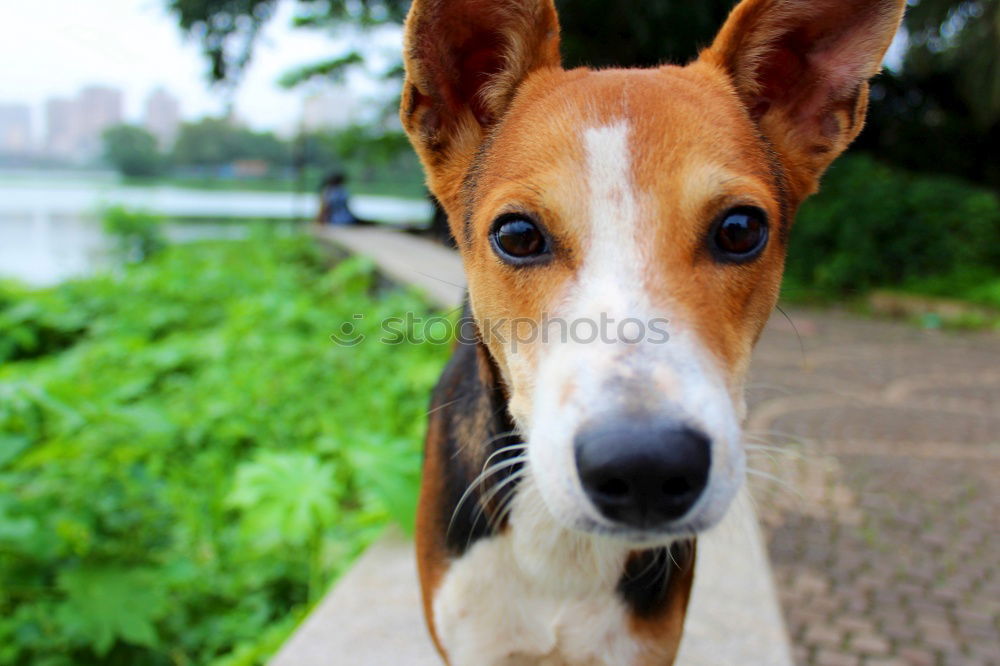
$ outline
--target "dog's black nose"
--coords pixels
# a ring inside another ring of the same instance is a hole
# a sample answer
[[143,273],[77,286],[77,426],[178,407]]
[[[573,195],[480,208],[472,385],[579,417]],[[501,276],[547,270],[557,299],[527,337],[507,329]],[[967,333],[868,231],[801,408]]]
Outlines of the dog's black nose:
[[706,486],[711,462],[710,441],[703,433],[676,422],[644,423],[642,419],[635,421],[618,420],[589,427],[578,433],[574,440],[577,469],[584,489],[592,502],[605,517],[616,522],[639,528],[650,528],[680,518],[694,505]]

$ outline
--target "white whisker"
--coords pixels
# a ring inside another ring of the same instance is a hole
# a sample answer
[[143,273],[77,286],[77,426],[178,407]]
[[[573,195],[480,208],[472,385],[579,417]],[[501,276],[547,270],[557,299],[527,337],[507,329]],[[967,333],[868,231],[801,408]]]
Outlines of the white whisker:
[[792,484],[786,480],[768,473],[748,467],[746,473],[772,482],[782,488],[787,490],[801,499],[805,499],[800,491]]
[[503,447],[494,452],[489,456],[486,459],[483,464],[483,470],[485,470],[491,461],[497,456],[507,452],[526,448],[527,444],[523,442],[520,442]]
[[[523,462],[523,456],[518,456],[508,460],[503,460],[491,466],[484,468],[482,472],[473,480],[461,496],[454,509],[450,520],[447,533],[449,533],[460,510],[466,501],[487,478],[506,469]],[[489,457],[488,460],[496,455],[505,449],[501,449]],[[521,445],[513,445],[505,448],[514,449]]]
[[501,493],[504,489],[509,489],[509,497],[505,497],[501,499],[501,509],[506,502],[514,496],[513,488],[510,488],[511,484],[520,481],[525,475],[525,471],[521,469],[513,472],[510,476],[499,483],[485,496],[480,501],[477,516],[472,525],[475,525],[480,515],[487,515],[488,523],[491,529],[496,529],[500,523],[495,516],[491,517],[486,513],[488,507],[495,497]]

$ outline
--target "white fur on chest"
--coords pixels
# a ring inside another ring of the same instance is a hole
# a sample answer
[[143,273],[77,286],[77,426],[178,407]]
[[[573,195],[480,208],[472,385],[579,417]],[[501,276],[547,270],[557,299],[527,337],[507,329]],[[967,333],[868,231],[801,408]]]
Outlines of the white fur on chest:
[[615,592],[627,552],[623,546],[597,537],[567,531],[555,524],[543,507],[531,480],[526,480],[519,489],[506,533],[479,541],[451,566],[437,590],[433,606],[436,630],[453,666],[536,665],[596,666],[606,664],[625,666],[635,663],[643,648],[629,633],[626,607]]

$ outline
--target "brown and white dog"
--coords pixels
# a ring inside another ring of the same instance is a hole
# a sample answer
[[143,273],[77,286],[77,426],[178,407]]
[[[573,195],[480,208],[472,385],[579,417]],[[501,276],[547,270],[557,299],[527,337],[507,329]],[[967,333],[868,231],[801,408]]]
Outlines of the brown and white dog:
[[446,212],[469,279],[468,318],[478,335],[459,343],[434,395],[419,504],[417,546],[425,615],[435,643],[445,660],[456,666],[503,664],[671,664],[677,651],[693,575],[694,535],[717,524],[744,480],[741,425],[745,409],[742,387],[752,348],[777,300],[790,225],[801,202],[816,190],[820,176],[861,130],[869,86],[900,22],[906,0],[742,0],[713,43],[691,65],[627,70],[560,69],[558,20],[552,0],[414,0],[406,25],[402,122],[426,169],[430,188]]

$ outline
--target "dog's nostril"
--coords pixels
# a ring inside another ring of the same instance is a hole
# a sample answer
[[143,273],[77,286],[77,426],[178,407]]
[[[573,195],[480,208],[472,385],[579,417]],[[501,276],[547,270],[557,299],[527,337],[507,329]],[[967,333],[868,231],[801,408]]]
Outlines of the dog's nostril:
[[676,476],[665,479],[661,485],[661,492],[665,495],[672,497],[681,497],[686,495],[694,490],[694,486],[688,478],[680,476]]
[[619,478],[609,478],[597,484],[595,490],[600,494],[609,498],[623,498],[628,496],[630,491],[629,483]]

